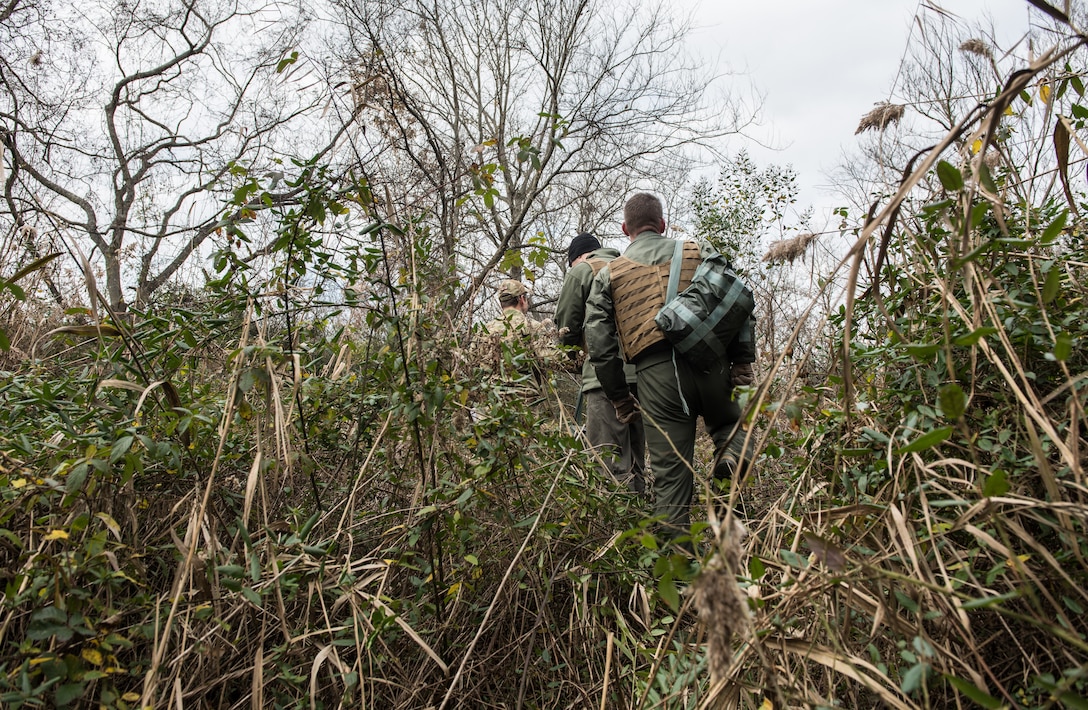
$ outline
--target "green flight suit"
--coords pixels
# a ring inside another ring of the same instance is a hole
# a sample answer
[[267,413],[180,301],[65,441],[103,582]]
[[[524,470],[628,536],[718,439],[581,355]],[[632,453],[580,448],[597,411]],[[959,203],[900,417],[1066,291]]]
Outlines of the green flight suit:
[[[602,451],[603,458],[608,462],[609,473],[618,481],[637,493],[644,493],[645,439],[642,421],[624,425],[619,422],[614,409],[601,388],[594,369],[587,358],[583,365],[582,376],[582,392],[586,416],[586,435],[591,446]],[[564,279],[555,314],[555,322],[559,329],[561,344],[574,347],[584,348],[583,328],[587,301],[591,290],[594,274],[592,265],[586,260],[569,269]],[[610,261],[620,255],[617,249],[601,248],[589,253],[588,259]],[[635,367],[626,365],[625,378],[629,386],[634,387],[637,382]]]
[[[635,359],[638,385],[637,397],[645,420],[645,431],[654,478],[655,514],[663,518],[667,536],[674,537],[686,533],[690,526],[690,507],[694,492],[693,465],[697,418],[701,416],[715,447],[715,460],[720,462],[727,451],[727,445],[738,427],[742,411],[732,398],[730,363],[724,361],[707,373],[696,371],[665,341],[647,349]],[[590,359],[606,396],[613,401],[624,399],[630,391],[624,376],[609,270],[607,266],[596,275],[586,307],[585,336]],[[640,264],[657,265],[671,262],[676,241],[655,232],[640,232],[623,255]],[[728,476],[724,468],[715,475]]]

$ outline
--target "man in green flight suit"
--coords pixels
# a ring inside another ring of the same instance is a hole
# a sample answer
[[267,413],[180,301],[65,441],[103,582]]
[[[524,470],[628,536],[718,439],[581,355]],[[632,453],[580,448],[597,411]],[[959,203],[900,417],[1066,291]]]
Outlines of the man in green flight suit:
[[[614,406],[620,421],[632,421],[645,413],[645,432],[654,479],[655,513],[663,519],[665,536],[674,539],[688,533],[690,525],[690,506],[694,492],[693,467],[697,417],[701,416],[715,446],[714,477],[730,479],[738,462],[736,441],[745,436],[739,425],[741,411],[732,398],[734,386],[753,383],[755,351],[749,322],[729,348],[730,360],[719,362],[706,373],[694,368],[671,346],[653,320],[665,301],[669,272],[677,242],[663,235],[666,227],[661,201],[649,193],[638,193],[625,203],[622,230],[632,240],[624,255],[605,266],[595,277],[586,307],[585,336],[589,357],[605,394]],[[712,250],[689,241],[684,247],[680,272],[680,292],[689,285],[698,265]],[[636,366],[638,399],[631,392],[623,372],[623,357]]]
[[[641,419],[626,424],[619,421],[615,409],[603,391],[591,363],[587,359],[582,366],[582,393],[586,414],[586,436],[591,446],[600,451],[612,476],[630,490],[640,494],[644,493],[645,439]],[[619,256],[618,250],[603,247],[593,234],[581,233],[572,240],[568,250],[568,263],[570,267],[564,279],[555,314],[561,345],[585,349],[583,329],[587,301],[595,275],[610,261]],[[638,390],[634,366],[626,365],[625,370],[626,382],[633,392]],[[577,357],[577,351],[569,350],[571,358]]]

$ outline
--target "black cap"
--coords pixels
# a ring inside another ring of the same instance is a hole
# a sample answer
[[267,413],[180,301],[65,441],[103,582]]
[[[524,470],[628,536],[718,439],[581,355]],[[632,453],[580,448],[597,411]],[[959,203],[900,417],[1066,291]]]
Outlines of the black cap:
[[584,254],[595,250],[601,248],[599,240],[593,235],[587,232],[581,233],[572,240],[568,248],[568,266],[572,264],[578,257]]

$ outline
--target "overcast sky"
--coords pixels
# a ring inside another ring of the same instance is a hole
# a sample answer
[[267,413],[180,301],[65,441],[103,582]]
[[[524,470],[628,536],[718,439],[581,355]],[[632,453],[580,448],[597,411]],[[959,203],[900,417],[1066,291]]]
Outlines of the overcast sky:
[[[711,0],[677,0],[675,8],[692,10],[696,26],[692,48],[707,61],[742,75],[729,80],[740,86],[749,81],[764,97],[762,125],[751,132],[762,141],[776,145],[780,150],[766,151],[751,141],[736,141],[734,149],[746,146],[758,164],[792,164],[798,173],[802,191],[800,205],[815,204],[822,214],[838,203],[828,190],[827,174],[856,143],[854,133],[861,117],[879,101],[888,99],[917,13],[932,13],[929,0]],[[992,21],[1000,48],[1005,49],[1022,37],[1028,29],[1028,5],[1026,0],[931,0],[970,26],[978,20]],[[822,227],[822,218],[817,216],[815,227]]]

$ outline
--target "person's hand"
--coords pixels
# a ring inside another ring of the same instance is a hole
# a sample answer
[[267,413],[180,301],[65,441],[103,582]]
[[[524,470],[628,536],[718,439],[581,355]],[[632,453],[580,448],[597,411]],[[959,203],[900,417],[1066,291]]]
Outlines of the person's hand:
[[738,363],[731,366],[730,376],[731,382],[733,387],[744,386],[752,386],[755,380],[755,371],[752,363]]
[[567,359],[565,369],[571,373],[581,373],[586,357],[585,352],[579,348],[571,348],[566,350]]
[[634,423],[641,419],[641,412],[637,401],[632,394],[629,394],[621,400],[611,401],[616,411],[617,419],[620,423],[625,425]]

